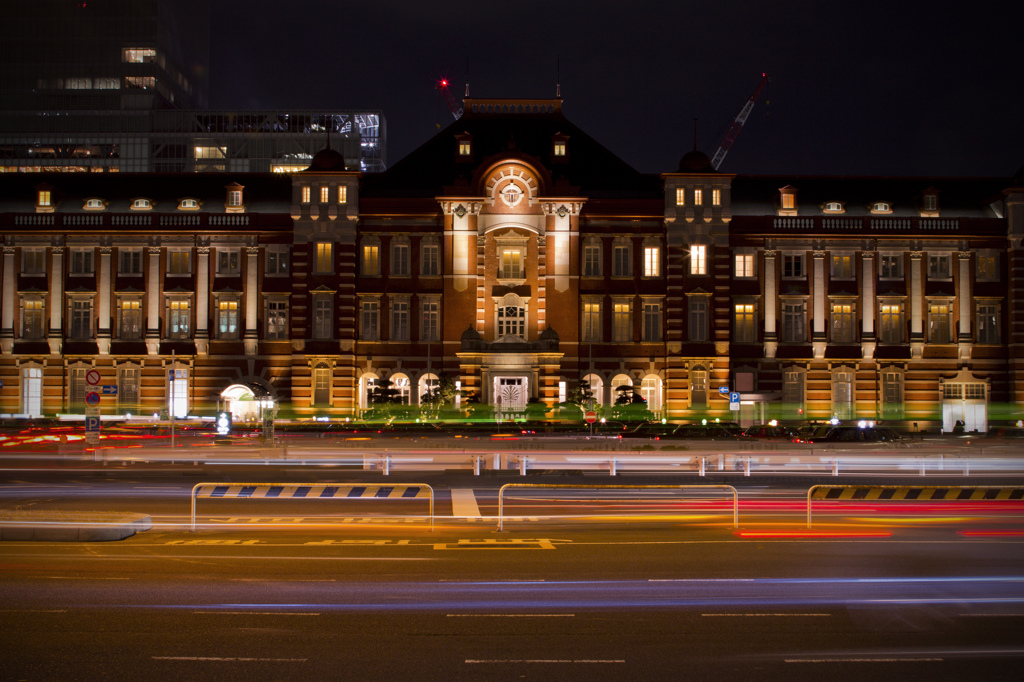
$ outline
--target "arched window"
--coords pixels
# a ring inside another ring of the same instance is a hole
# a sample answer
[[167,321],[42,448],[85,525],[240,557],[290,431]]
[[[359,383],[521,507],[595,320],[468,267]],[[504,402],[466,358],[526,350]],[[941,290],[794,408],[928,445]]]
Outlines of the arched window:
[[378,377],[375,373],[368,372],[361,376],[359,382],[359,409],[366,409],[370,403],[370,395],[375,388]]
[[662,383],[660,377],[653,374],[649,374],[642,379],[641,386],[641,395],[646,401],[648,410],[654,413],[660,412],[662,405]]
[[631,390],[633,383],[631,379],[628,375],[620,374],[614,377],[611,382],[611,394],[610,399],[613,405],[617,403],[621,395],[629,395],[629,391],[627,387]]
[[437,374],[429,373],[430,374],[424,373],[420,378],[418,384],[418,395],[419,403],[422,404],[426,402],[426,398],[431,390],[437,387],[439,382]]
[[525,339],[526,333],[526,308],[521,298],[514,294],[508,294],[498,303],[497,314],[497,337],[516,336]]
[[410,405],[411,389],[411,384],[409,378],[404,373],[391,374],[391,387],[395,391],[395,395],[403,405]]
[[604,393],[604,387],[603,382],[600,376],[596,374],[589,374],[583,378],[583,381],[588,383],[596,405],[602,405],[606,404]]

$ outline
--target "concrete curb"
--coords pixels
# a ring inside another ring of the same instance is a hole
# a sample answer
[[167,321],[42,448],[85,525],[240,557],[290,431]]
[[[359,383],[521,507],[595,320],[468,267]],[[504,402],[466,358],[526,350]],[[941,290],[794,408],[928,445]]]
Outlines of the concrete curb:
[[144,514],[113,512],[75,512],[6,510],[0,512],[0,541],[49,541],[72,542],[94,542],[120,540],[150,529],[152,525],[151,516]]

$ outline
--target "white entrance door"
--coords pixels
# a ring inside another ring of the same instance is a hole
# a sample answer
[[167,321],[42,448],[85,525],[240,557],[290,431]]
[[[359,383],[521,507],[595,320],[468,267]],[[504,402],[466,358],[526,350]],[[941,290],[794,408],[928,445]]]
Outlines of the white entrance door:
[[987,432],[987,404],[980,401],[948,401],[943,403],[943,431],[949,433],[953,431],[957,421],[964,421],[964,432]]
[[526,402],[524,378],[519,377],[496,377],[494,388],[494,405],[503,412],[511,412],[524,410]]

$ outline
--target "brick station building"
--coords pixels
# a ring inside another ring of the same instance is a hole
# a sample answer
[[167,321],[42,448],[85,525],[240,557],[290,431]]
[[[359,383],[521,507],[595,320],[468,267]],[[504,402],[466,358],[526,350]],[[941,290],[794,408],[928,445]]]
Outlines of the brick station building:
[[[366,408],[372,386],[385,379],[412,406],[443,373],[457,380],[464,394],[513,414],[533,399],[553,409],[577,381],[588,381],[600,405],[610,405],[627,385],[641,395],[654,415],[672,420],[869,419],[932,430],[964,419],[969,430],[1016,417],[1024,400],[1021,378],[1024,178],[744,177],[715,171],[700,151],[683,154],[678,169],[655,176],[637,172],[563,117],[560,100],[465,100],[465,115],[382,174],[348,172],[341,154],[325,148],[307,170],[288,175],[250,173],[9,175],[0,179],[0,231],[4,246],[0,303],[0,414],[82,413],[90,368],[119,389],[101,405],[107,413],[207,414],[226,403],[243,419],[259,401],[275,401],[284,417],[356,417]],[[740,394],[740,410],[732,411],[724,389]]]

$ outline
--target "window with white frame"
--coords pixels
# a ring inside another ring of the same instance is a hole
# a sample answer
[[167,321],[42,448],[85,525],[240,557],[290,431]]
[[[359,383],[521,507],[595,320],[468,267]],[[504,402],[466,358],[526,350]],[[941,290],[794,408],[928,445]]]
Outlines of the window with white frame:
[[739,343],[756,343],[757,337],[755,322],[755,305],[752,303],[738,303],[734,305],[734,342]]
[[602,340],[601,331],[601,303],[597,300],[584,300],[582,308],[582,341],[586,343],[600,342]]
[[755,254],[751,253],[741,253],[735,255],[735,277],[740,278],[749,278],[755,276]]
[[644,246],[644,277],[660,277],[660,247],[656,246]]
[[143,329],[142,326],[142,320],[141,299],[136,297],[123,297],[118,301],[119,326],[119,338],[122,340],[138,340],[142,338]]
[[584,245],[583,254],[583,276],[588,277],[596,277],[601,275],[601,248],[599,242],[592,242]]
[[196,210],[200,207],[199,200],[192,198],[184,198],[180,200],[178,208],[181,210]]
[[403,297],[401,298],[394,298],[390,301],[391,315],[390,339],[396,341],[408,341],[410,338],[410,304],[408,298]]
[[854,256],[851,254],[833,254],[831,261],[831,277],[834,279],[853,279],[854,275]]
[[42,339],[46,335],[46,331],[44,313],[44,302],[42,296],[26,296],[22,298],[22,315],[21,338],[26,339]]
[[632,304],[630,299],[614,299],[612,305],[612,342],[623,343],[632,341]]
[[410,246],[409,242],[397,241],[392,244],[392,257],[391,270],[390,274],[394,276],[408,276],[410,273]]
[[364,243],[362,247],[361,262],[361,275],[366,276],[375,277],[380,275],[380,267],[379,256],[380,246],[374,243]]
[[117,370],[118,382],[118,393],[117,400],[119,408],[123,410],[129,410],[138,408],[139,404],[139,398],[141,374],[141,370],[138,365],[131,364],[119,366]]
[[333,274],[334,270],[333,249],[333,244],[330,242],[317,242],[314,246],[314,274]]
[[70,254],[70,260],[69,267],[71,275],[90,275],[94,273],[94,249],[90,248],[72,248]]
[[122,276],[137,276],[143,274],[142,255],[142,248],[118,248],[118,255],[119,267],[118,274]]
[[188,369],[180,366],[169,371],[167,388],[168,394],[168,402],[171,411],[175,418],[185,418],[188,414],[188,400],[189,388]]
[[848,420],[853,418],[855,414],[853,397],[854,377],[852,371],[844,371],[833,372],[832,379],[832,406],[833,416],[841,420]]
[[307,185],[303,185],[301,188],[301,203],[305,204],[309,204],[311,201],[311,188]]
[[85,397],[88,385],[86,379],[86,375],[89,368],[82,366],[69,368],[69,389],[68,393],[69,401],[69,406],[72,412],[84,412],[85,404]]
[[676,187],[676,206],[685,206],[685,195],[686,191],[684,187]]
[[338,204],[347,204],[347,185],[342,185],[338,187]]
[[379,318],[380,304],[378,298],[375,297],[371,298],[365,298],[360,301],[360,339],[366,341],[375,341],[379,339]]
[[938,210],[938,198],[936,194],[932,193],[928,193],[923,195],[923,204],[922,206],[923,210],[930,212],[934,212]]
[[191,251],[188,249],[175,248],[177,249],[168,249],[168,274],[173,275],[191,275]]
[[219,339],[237,339],[239,335],[239,301],[236,299],[222,299],[218,300],[217,311],[217,333]]
[[92,325],[93,311],[93,301],[91,298],[75,297],[70,300],[70,338],[77,340],[87,340],[93,337]]
[[421,316],[421,340],[428,341],[437,341],[439,338],[439,323],[440,303],[437,298],[421,298],[420,302]]
[[285,297],[268,297],[266,301],[266,311],[265,338],[269,340],[283,340],[287,339],[289,335],[288,324],[288,302]]
[[804,263],[804,254],[784,254],[782,257],[783,270],[782,275],[785,278],[802,278],[805,276]]
[[135,198],[130,206],[131,210],[143,211],[147,211],[152,208],[152,204],[150,200],[146,198]]
[[690,275],[707,275],[707,245],[691,245],[690,250]]
[[425,241],[421,244],[421,276],[436,276],[440,274],[439,261],[439,244]]
[[190,300],[186,298],[172,297],[167,301],[168,311],[167,309],[168,319],[167,324],[168,338],[177,340],[181,340],[190,338],[191,323],[190,316]]
[[660,302],[643,301],[643,342],[661,342],[662,315],[662,307]]
[[829,201],[824,206],[824,213],[844,213],[844,207],[842,203],[837,201]]
[[881,279],[903,279],[903,256],[900,254],[881,254],[879,264],[879,275]]
[[313,297],[313,340],[330,340],[333,336],[333,294],[327,293],[315,293]]
[[37,193],[37,206],[42,207],[48,207],[52,206],[52,194],[50,190],[39,190]]
[[871,212],[875,214],[887,214],[892,212],[892,208],[890,203],[886,202],[874,202],[871,206]]
[[330,405],[332,377],[332,369],[324,363],[319,363],[313,370],[313,378],[312,376],[313,389],[312,402],[314,407],[325,407]]
[[796,370],[783,371],[783,392],[782,399],[784,403],[798,409],[802,409],[804,400],[805,386],[805,376],[804,372]]
[[852,343],[855,339],[855,330],[854,307],[852,303],[846,302],[833,302],[831,305],[831,341],[834,343]]
[[328,185],[320,185],[320,203],[328,203],[330,200],[330,189]]
[[896,418],[901,417],[903,397],[903,376],[900,372],[889,370],[883,370],[881,373],[881,416],[884,418]]
[[976,331],[977,343],[982,344],[1000,344],[1000,307],[998,302],[986,301],[978,301],[976,308]]
[[899,344],[903,343],[904,328],[904,319],[903,306],[901,302],[881,301],[879,309],[879,334],[881,342],[887,344]]
[[934,280],[949,280],[951,277],[951,256],[947,254],[928,255],[928,278]]
[[632,276],[631,247],[628,242],[619,242],[613,245],[613,270],[612,275],[615,277],[623,277]]
[[721,189],[712,189],[712,206],[721,206]]
[[216,274],[219,276],[238,276],[240,273],[240,250],[237,248],[223,248],[217,247],[217,257]]
[[265,274],[273,276],[287,275],[290,274],[290,266],[289,247],[286,245],[269,245],[266,249],[266,255]]
[[41,368],[37,366],[22,366],[21,371],[21,412],[31,417],[37,417],[42,416],[42,395],[43,373]]
[[928,315],[927,320],[928,324],[927,335],[929,343],[943,344],[949,343],[951,339],[950,332],[950,304],[944,303],[930,303],[928,306]]
[[241,207],[243,204],[243,192],[239,189],[233,189],[228,191],[227,198],[228,200],[227,205],[230,207]]
[[709,341],[709,296],[688,296],[688,337],[689,341],[697,343],[704,343]]
[[497,304],[497,337],[514,336],[526,339],[526,308],[521,298],[513,294],[509,294],[502,298]]
[[45,274],[45,248],[22,248],[22,275],[41,275]]
[[783,300],[782,305],[782,332],[781,341],[788,343],[802,343],[806,341],[806,302],[802,300]]
[[523,264],[523,252],[521,248],[512,248],[506,247],[501,249],[500,256],[500,263],[498,277],[500,279],[511,279],[516,280],[523,279],[524,275]]

